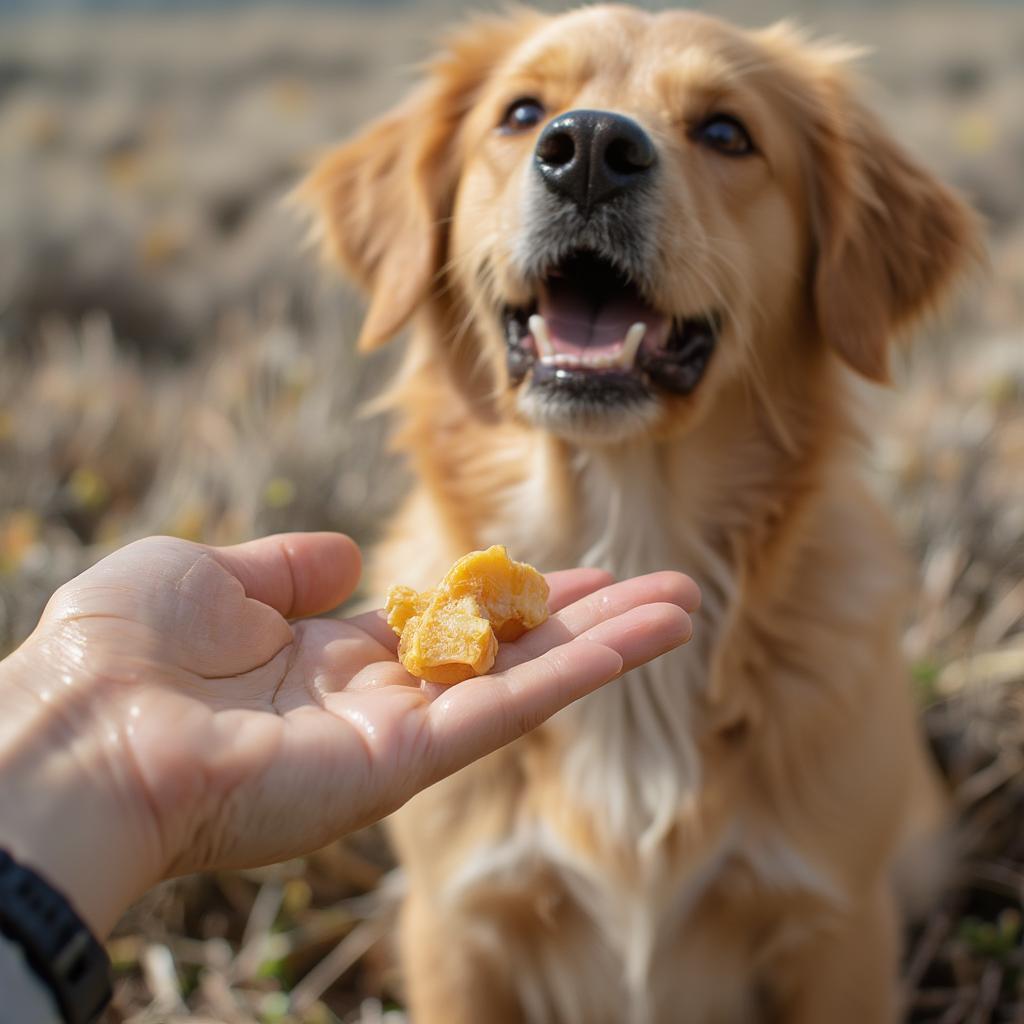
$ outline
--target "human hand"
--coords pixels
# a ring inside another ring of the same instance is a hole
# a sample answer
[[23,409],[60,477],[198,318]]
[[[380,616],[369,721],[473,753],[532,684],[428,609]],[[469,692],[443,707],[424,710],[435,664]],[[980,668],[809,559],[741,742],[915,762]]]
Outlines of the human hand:
[[331,609],[352,594],[361,564],[355,544],[339,534],[292,534],[219,549],[164,537],[139,541],[108,557],[56,592],[31,638],[0,667],[0,844],[38,868],[67,893],[96,932],[104,935],[131,901],[160,879],[193,870],[267,863],[309,851],[394,810],[422,788],[519,736],[578,697],[688,639],[698,589],[684,576],[667,572],[616,583],[599,570],[574,570],[550,575],[552,619],[515,642],[502,645],[493,673],[447,688],[418,683],[396,661],[397,640],[379,611],[344,619],[294,619]]

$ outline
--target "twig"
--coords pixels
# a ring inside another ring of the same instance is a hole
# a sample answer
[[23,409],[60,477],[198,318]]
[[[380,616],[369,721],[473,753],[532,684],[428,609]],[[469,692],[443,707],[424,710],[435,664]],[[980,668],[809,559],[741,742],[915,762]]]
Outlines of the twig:
[[981,888],[1008,896],[1019,902],[1024,901],[1024,872],[1009,865],[992,860],[974,863],[965,875],[965,879],[975,888]]
[[980,646],[996,645],[1004,639],[1018,622],[1024,619],[1024,579],[1016,583],[1008,592],[1004,593],[978,624],[975,634],[975,642]]
[[283,886],[275,882],[267,882],[261,886],[251,908],[242,940],[241,948],[228,973],[231,981],[239,981],[252,977],[267,958],[267,948],[273,936],[271,929],[280,909],[283,899]]
[[955,1001],[939,1020],[939,1024],[963,1024],[967,1013],[971,1008],[976,992],[974,985],[958,989]]
[[908,996],[916,990],[928,967],[933,961],[951,927],[951,921],[948,914],[939,912],[932,915],[924,932],[916,946],[906,972],[904,984]]
[[371,918],[362,922],[329,954],[314,967],[291,992],[290,1004],[292,1012],[300,1015],[308,1010],[330,986],[383,937],[386,931],[386,922],[379,918]]
[[230,984],[222,973],[212,970],[205,970],[200,976],[199,987],[202,995],[213,1011],[223,1020],[223,1024],[252,1024],[253,1019],[250,1015],[243,1013]]
[[154,998],[150,1010],[160,1013],[188,1012],[182,997],[173,957],[169,948],[161,944],[150,944],[142,954],[141,963],[146,983]]
[[985,968],[978,990],[978,999],[970,1018],[968,1024],[991,1024],[1001,989],[1003,976],[1003,969],[994,961],[990,961]]
[[977,652],[951,662],[942,669],[937,680],[937,691],[946,696],[952,696],[968,688],[979,687],[993,687],[1009,684],[1024,678],[1024,645],[1017,644],[1000,649]]
[[1006,783],[1018,777],[1024,764],[1024,758],[1017,752],[1004,751],[993,763],[971,775],[957,789],[955,796],[957,806],[968,807],[990,794]]

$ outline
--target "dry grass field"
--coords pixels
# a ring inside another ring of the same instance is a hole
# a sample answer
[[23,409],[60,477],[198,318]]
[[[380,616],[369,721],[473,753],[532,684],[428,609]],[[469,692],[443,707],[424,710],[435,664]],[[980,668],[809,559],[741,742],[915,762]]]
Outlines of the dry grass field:
[[[395,357],[358,361],[350,349],[360,311],[354,296],[317,269],[280,200],[320,148],[382,110],[405,89],[439,25],[465,6],[452,0],[311,10],[235,8],[232,13],[29,17],[0,23],[0,655],[25,637],[51,590],[112,547],[156,531],[222,544],[281,529],[340,529],[367,543],[403,488],[402,469],[386,451],[387,424],[358,414]],[[962,867],[939,908],[909,937],[905,969],[909,1021],[951,1024],[1024,1023],[1024,262],[1024,7],[1003,4],[827,6],[724,1],[712,9],[753,25],[782,14],[875,48],[864,62],[873,103],[910,147],[965,191],[988,220],[991,264],[946,319],[924,332],[902,363],[898,387],[879,396],[876,477],[920,566],[919,598],[905,643],[922,710],[961,814]],[[379,833],[371,831],[314,857],[262,870],[188,879],[164,887],[126,917],[109,947],[119,980],[107,1022],[333,1023],[405,1021],[388,943],[398,878]]]

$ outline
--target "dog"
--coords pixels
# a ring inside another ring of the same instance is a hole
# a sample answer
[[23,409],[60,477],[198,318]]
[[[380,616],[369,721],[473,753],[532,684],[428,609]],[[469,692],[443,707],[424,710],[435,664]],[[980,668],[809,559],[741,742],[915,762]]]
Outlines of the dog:
[[373,584],[433,585],[457,555],[498,542],[545,571],[585,563],[623,576],[667,568],[690,572],[704,591],[693,642],[578,703],[525,738],[422,794],[393,816],[393,835],[408,881],[399,942],[415,1024],[748,1024],[882,1024],[898,1019],[901,912],[893,878],[900,853],[942,829],[943,799],[919,735],[899,650],[909,578],[894,531],[865,486],[860,463],[873,426],[863,384],[888,380],[891,341],[939,303],[979,253],[978,227],[966,203],[917,164],[856,98],[846,48],[813,42],[786,24],[751,33],[698,13],[594,6],[554,17],[521,9],[471,22],[454,36],[405,102],[322,159],[299,189],[320,225],[327,255],[370,295],[358,346],[368,352],[413,325],[403,366],[388,396],[416,482],[375,554]]

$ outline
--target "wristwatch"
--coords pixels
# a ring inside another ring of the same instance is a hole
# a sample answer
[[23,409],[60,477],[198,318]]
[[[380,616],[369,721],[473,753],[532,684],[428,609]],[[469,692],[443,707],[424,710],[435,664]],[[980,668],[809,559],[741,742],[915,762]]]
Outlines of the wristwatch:
[[63,895],[32,870],[16,862],[6,851],[0,850],[0,933],[21,948],[30,967],[49,988],[65,1020],[70,1024],[93,1024],[110,1000],[109,960],[103,948]]

